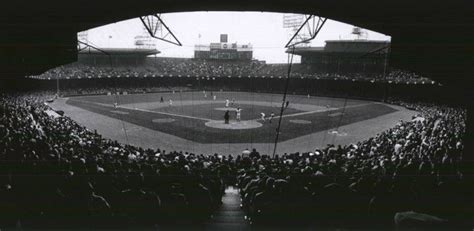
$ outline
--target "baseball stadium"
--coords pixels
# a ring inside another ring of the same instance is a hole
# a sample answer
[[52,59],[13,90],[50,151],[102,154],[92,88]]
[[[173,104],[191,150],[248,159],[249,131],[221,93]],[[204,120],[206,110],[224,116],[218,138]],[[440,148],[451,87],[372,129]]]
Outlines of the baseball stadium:
[[[88,18],[77,15],[57,24],[44,19],[45,31],[27,23],[18,23],[19,28],[31,29],[39,40],[28,45],[28,35],[10,26],[11,38],[0,38],[0,48],[6,51],[0,81],[0,229],[91,230],[111,229],[198,230],[467,230],[473,229],[472,182],[472,142],[472,108],[469,103],[469,90],[463,79],[467,74],[466,56],[459,50],[440,48],[439,52],[452,55],[458,61],[440,64],[430,47],[445,40],[423,40],[423,32],[433,27],[416,24],[416,28],[407,21],[393,22],[379,19],[384,15],[351,17],[321,3],[321,15],[297,7],[276,11],[284,13],[260,12],[273,7],[265,4],[236,11],[189,11],[206,9],[192,3],[181,13],[172,3],[162,4],[166,7],[158,13],[138,7],[126,7],[101,19],[99,9],[84,11]],[[217,10],[232,10],[239,7],[218,3]],[[48,41],[39,39],[51,34],[58,36]],[[417,39],[403,30],[397,27],[407,27]],[[433,19],[432,25],[445,25]],[[464,41],[459,33],[459,45]]]

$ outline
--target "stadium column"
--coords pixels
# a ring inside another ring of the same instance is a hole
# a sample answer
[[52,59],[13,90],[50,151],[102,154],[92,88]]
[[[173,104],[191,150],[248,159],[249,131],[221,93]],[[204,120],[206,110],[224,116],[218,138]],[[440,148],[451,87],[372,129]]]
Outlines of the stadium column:
[[473,143],[474,137],[474,107],[472,103],[467,106],[467,109],[466,131],[464,135],[464,140],[463,161],[465,174],[469,174],[469,176],[474,182],[474,141]]
[[468,185],[471,185],[466,193],[468,196],[466,203],[465,214],[469,214],[467,218],[469,220],[472,226],[472,217],[474,213],[474,207],[472,207],[474,200],[473,196],[474,194],[474,187],[471,186],[474,185],[474,141],[473,143],[474,137],[474,107],[471,102],[467,107],[466,132],[465,130],[464,138],[463,163],[462,169],[464,178],[465,178]]

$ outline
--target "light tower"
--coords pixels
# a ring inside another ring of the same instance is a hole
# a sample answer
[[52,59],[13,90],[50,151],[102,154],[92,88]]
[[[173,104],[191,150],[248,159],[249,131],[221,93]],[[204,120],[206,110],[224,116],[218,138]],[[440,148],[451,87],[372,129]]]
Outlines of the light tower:
[[150,37],[179,46],[182,46],[181,42],[180,42],[163,20],[161,14],[154,14],[150,15],[144,16],[139,17],[145,29],[148,33]]
[[285,46],[285,48],[293,47],[297,46],[310,46],[310,41],[314,39],[322,28],[325,23],[328,19],[318,16],[314,15],[296,14],[283,14],[283,27],[289,29],[291,34],[293,34]]
[[[288,33],[288,38],[296,34],[297,35],[294,39],[295,43],[307,40],[310,37],[306,30],[303,30],[298,33],[297,34],[298,30],[305,21],[306,20],[305,15],[301,14],[283,14],[283,28],[287,29]],[[301,46],[309,46],[309,41],[307,42],[301,43]]]
[[135,41],[134,44],[136,49],[154,49],[156,48],[156,44],[154,40],[151,36],[148,31],[145,27],[142,27],[142,33],[134,37]]

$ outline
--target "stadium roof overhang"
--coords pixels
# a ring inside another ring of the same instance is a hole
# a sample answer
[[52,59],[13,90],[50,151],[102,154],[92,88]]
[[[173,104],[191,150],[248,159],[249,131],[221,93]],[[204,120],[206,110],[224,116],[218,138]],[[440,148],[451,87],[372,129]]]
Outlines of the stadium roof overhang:
[[297,47],[293,48],[288,48],[286,49],[286,53],[294,54],[299,55],[305,55],[319,53],[324,53],[324,47]]
[[[315,47],[307,46],[295,47],[291,47],[286,49],[286,53],[298,55],[317,55],[331,53],[352,53],[356,54],[365,55],[377,53],[381,54],[385,52],[390,45],[390,41],[365,40],[325,40],[326,44],[344,44],[333,47]],[[361,47],[357,44],[364,44],[372,45],[368,47]]]
[[100,51],[95,49],[90,48],[86,48],[79,51],[79,54],[86,55],[107,55],[105,54],[114,55],[127,55],[142,56],[146,56],[158,54],[161,52],[155,49],[144,49],[124,48],[101,48],[101,50]]
[[409,0],[393,0],[381,2],[374,0],[341,0],[337,1],[315,0],[278,1],[258,0],[223,1],[217,0],[161,0],[151,1],[147,0],[121,1],[110,0],[96,1],[72,1],[48,0],[44,1],[32,1],[26,5],[23,1],[8,1],[8,5],[3,5],[1,9],[0,24],[1,33],[0,40],[0,65],[2,76],[21,76],[41,72],[58,65],[77,60],[76,33],[83,30],[126,19],[158,12],[203,11],[258,11],[302,13],[313,14],[348,23],[392,36],[391,45],[391,65],[414,71],[446,83],[458,81],[462,82],[471,75],[472,45],[472,6],[470,1],[454,0],[449,1]]

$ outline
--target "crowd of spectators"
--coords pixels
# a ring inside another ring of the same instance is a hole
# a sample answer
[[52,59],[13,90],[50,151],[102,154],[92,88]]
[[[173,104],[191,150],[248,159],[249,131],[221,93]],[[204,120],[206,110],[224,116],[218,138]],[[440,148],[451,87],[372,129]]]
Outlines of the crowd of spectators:
[[167,76],[177,76],[208,77],[226,77],[230,76],[234,77],[239,76],[245,76],[254,75],[265,65],[257,61],[249,61],[245,62],[239,61],[233,61],[229,62],[194,59],[184,59],[162,58],[147,62],[147,65],[156,68],[156,74]]
[[331,146],[314,152],[285,154],[272,158],[258,153],[237,163],[238,175],[238,182],[243,200],[243,207],[254,224],[286,224],[313,224],[342,228],[361,228],[386,229],[392,227],[393,223],[401,227],[437,229],[436,228],[448,229],[469,228],[472,224],[472,186],[463,174],[461,166],[463,145],[462,138],[465,128],[465,120],[466,114],[464,110],[440,106],[393,102],[419,111],[419,115],[411,121],[401,122],[395,127],[367,140],[346,146]]
[[465,110],[443,106],[413,103],[392,102],[418,111],[419,115],[369,139],[345,146],[330,146],[313,152],[284,154],[273,157],[262,155],[255,150],[248,155],[237,156],[207,155],[160,150],[143,149],[106,139],[95,131],[91,131],[65,116],[53,117],[46,113],[50,108],[44,103],[53,93],[44,94],[0,95],[0,227],[41,228],[113,228],[137,225],[148,227],[173,223],[199,223],[206,220],[219,205],[226,185],[238,184],[242,198],[242,208],[253,225],[297,224],[320,225],[339,228],[354,227],[387,228],[393,224],[421,226],[455,228],[470,223],[472,186],[467,183],[461,167],[466,114]]
[[[259,61],[243,62],[233,62],[211,61],[196,59],[162,58],[147,60],[144,64],[136,65],[96,65],[76,63],[61,66],[50,70],[38,76],[33,76],[33,78],[46,79],[73,79],[96,78],[127,77],[158,77],[162,76],[197,77],[276,77],[285,77],[288,73],[288,64],[265,64]],[[414,73],[394,69],[387,71],[386,76],[382,73],[363,73],[333,72],[324,72],[308,64],[292,64],[291,76],[297,78],[306,78],[369,81],[391,81],[399,83],[432,83],[432,81]]]
[[117,94],[137,94],[144,93],[159,92],[186,91],[191,89],[184,87],[157,87],[159,86],[153,87],[154,86],[146,87],[124,87],[126,86],[118,87],[112,87],[96,87],[80,88],[74,87],[68,88],[64,88],[60,90],[60,95],[63,96],[86,95],[94,95]]
[[199,155],[171,151],[146,149],[120,144],[114,141],[105,139],[95,131],[90,131],[67,117],[51,117],[45,112],[50,108],[44,103],[52,94],[44,95],[0,95],[0,228],[46,229],[59,228],[104,228],[137,227],[150,228],[157,224],[165,225],[172,222],[183,223],[192,223],[206,220],[216,206],[220,205],[221,198],[233,167],[232,157],[213,155]]

